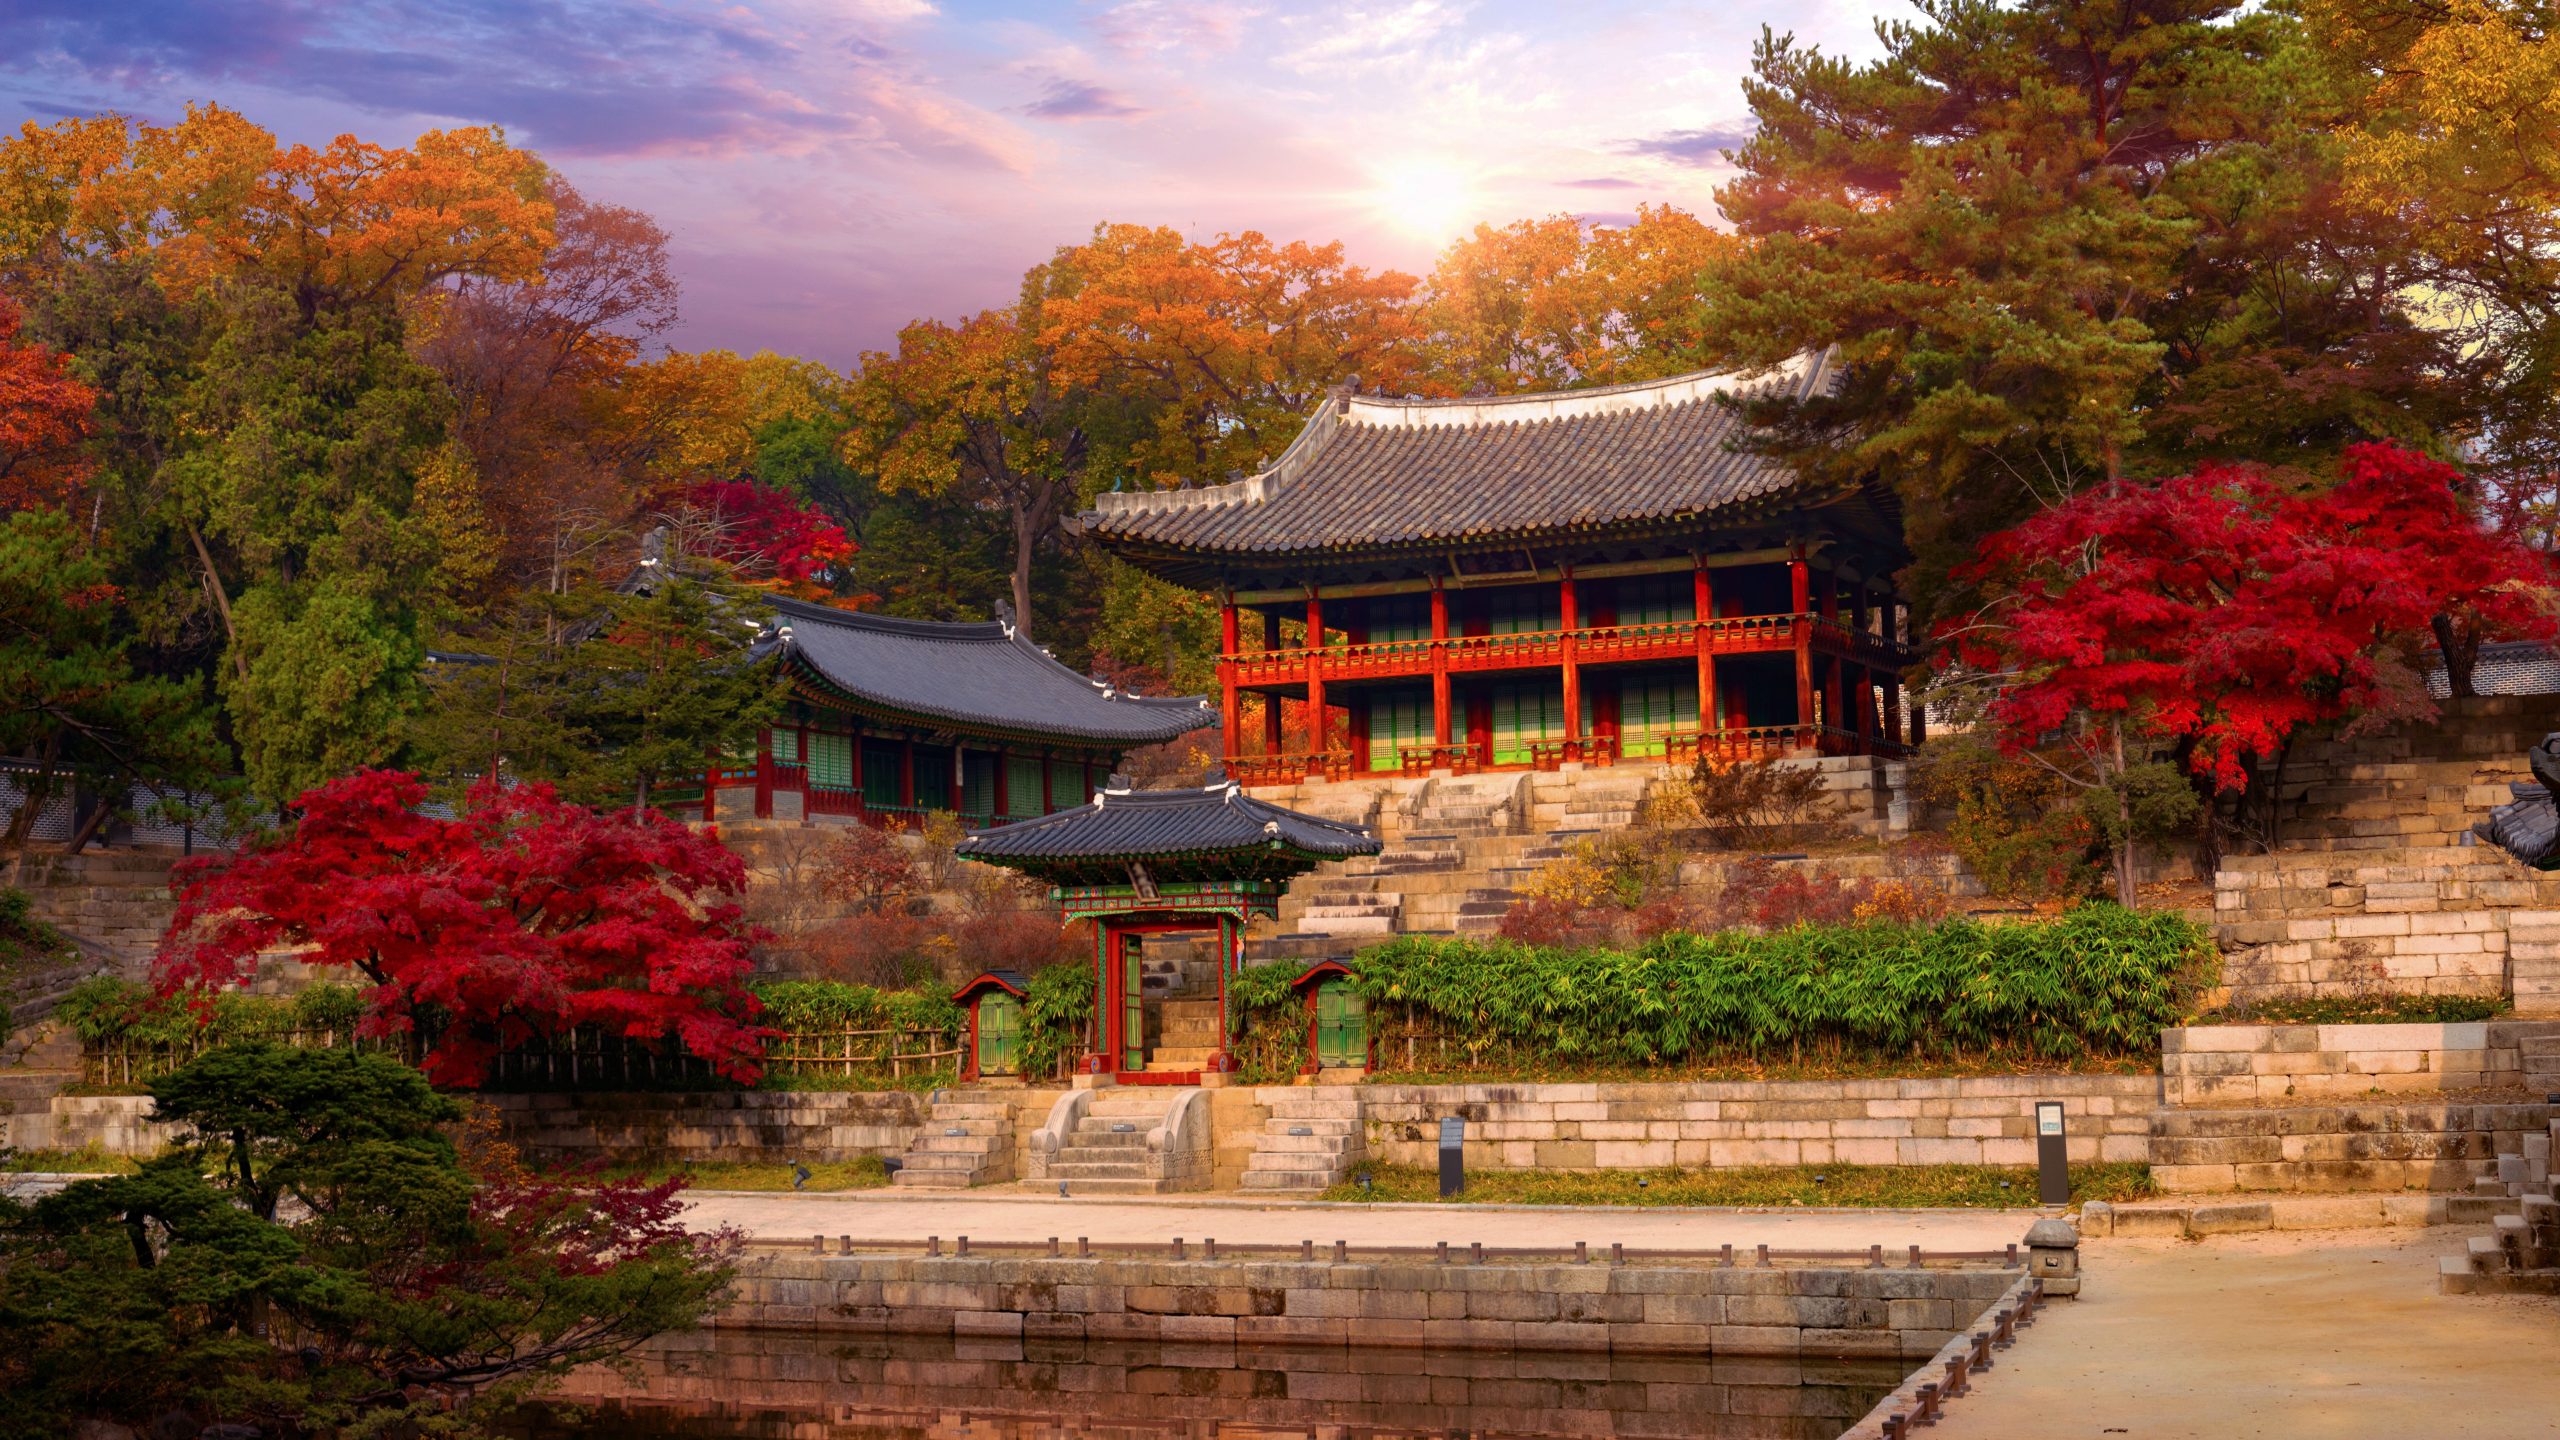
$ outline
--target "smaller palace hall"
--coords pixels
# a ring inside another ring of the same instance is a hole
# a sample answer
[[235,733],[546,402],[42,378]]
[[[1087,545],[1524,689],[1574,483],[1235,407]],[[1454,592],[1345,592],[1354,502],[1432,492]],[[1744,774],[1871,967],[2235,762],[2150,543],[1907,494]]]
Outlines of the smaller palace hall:
[[1248,782],[1686,760],[1705,750],[1731,755],[1898,755],[1918,739],[1919,715],[1905,713],[1898,675],[1909,662],[1892,574],[1907,561],[1894,497],[1878,482],[1814,483],[1739,445],[1748,428],[1727,394],[1773,387],[1817,395],[1835,379],[1827,357],[1810,355],[1761,377],[1704,374],[1584,390],[1458,401],[1328,396],[1278,461],[1249,479],[1198,489],[1101,496],[1084,529],[1126,560],[1167,580],[1215,593],[1224,607],[1219,675],[1228,773]]
[[944,623],[901,619],[777,599],[772,620],[752,653],[784,664],[792,681],[784,719],[769,729],[752,764],[719,771],[714,814],[750,801],[758,818],[800,819],[830,816],[903,826],[935,811],[953,811],[974,828],[1040,816],[1086,804],[1128,751],[1198,730],[1216,721],[1205,699],[1137,697],[1072,671],[1006,622]]

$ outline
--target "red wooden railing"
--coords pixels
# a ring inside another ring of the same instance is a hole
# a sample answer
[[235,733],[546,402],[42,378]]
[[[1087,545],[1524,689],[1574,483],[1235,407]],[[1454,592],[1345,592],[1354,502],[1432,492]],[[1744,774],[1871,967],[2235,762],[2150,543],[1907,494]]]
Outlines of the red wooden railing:
[[1841,620],[1803,614],[1719,618],[1488,635],[1389,641],[1325,647],[1241,652],[1223,656],[1241,687],[1284,685],[1304,681],[1312,657],[1319,679],[1330,682],[1387,678],[1426,678],[1442,668],[1451,673],[1476,673],[1561,666],[1569,638],[1579,664],[1668,662],[1695,656],[1702,648],[1714,654],[1791,652],[1800,626],[1807,630],[1810,649],[1881,669],[1900,670],[1913,659],[1906,648]]
[[1454,775],[1475,774],[1482,764],[1482,749],[1471,741],[1448,745],[1416,745],[1399,747],[1398,756],[1403,774],[1410,776],[1424,775],[1435,769],[1445,767]]

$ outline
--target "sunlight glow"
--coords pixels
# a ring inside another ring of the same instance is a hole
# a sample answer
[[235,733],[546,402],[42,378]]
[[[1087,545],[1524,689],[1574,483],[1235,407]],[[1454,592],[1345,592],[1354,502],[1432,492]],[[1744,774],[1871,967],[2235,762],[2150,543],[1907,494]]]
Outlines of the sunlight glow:
[[1370,203],[1388,223],[1420,239],[1441,243],[1458,237],[1476,217],[1474,213],[1479,201],[1469,177],[1453,166],[1437,160],[1410,160],[1383,165],[1375,171]]

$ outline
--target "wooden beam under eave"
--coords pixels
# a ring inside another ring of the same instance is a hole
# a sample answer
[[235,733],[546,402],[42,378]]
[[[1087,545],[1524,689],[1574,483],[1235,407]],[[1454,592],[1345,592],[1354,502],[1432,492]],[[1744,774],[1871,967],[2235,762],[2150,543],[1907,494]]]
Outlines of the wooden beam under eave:
[[[1311,594],[1326,600],[1429,594],[1433,584],[1427,576],[1413,579],[1315,586],[1302,583],[1282,588],[1232,590],[1233,603],[1239,606],[1302,605]],[[1574,565],[1576,578],[1595,579],[1654,574],[1690,574],[1699,562],[1686,554],[1652,559]],[[1484,577],[1475,585],[1460,577],[1444,577],[1444,583],[1451,589],[1490,588],[1522,584],[1560,583],[1563,567],[1543,564],[1530,576]],[[1781,563],[1790,558],[1791,551],[1784,546],[1743,551],[1709,552],[1704,563],[1712,568]],[[1832,544],[1826,539],[1809,542],[1809,550],[1821,550]]]

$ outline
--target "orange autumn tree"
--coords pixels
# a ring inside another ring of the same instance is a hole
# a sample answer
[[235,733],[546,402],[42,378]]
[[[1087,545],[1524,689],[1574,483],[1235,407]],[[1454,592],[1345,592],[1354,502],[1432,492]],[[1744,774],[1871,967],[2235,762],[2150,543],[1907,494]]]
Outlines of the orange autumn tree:
[[1397,271],[1370,272],[1346,263],[1341,243],[1275,242],[1254,231],[1194,244],[1170,228],[1117,224],[1100,226],[1087,244],[1064,248],[1026,277],[1020,325],[1054,356],[1057,378],[1068,386],[1091,386],[1143,406],[1150,421],[1117,458],[1140,487],[1212,483],[1278,456],[1324,391],[1356,374],[1366,389],[1402,392],[1420,383],[1419,328],[1411,312],[1418,279]]
[[1434,379],[1461,393],[1510,393],[1653,378],[1693,368],[1705,358],[1697,292],[1697,277],[1736,248],[1735,239],[1672,206],[1644,206],[1629,226],[1589,226],[1571,214],[1523,220],[1498,228],[1483,224],[1442,253],[1417,316],[1429,337],[1426,351]]
[[0,158],[0,258],[40,259],[81,254],[150,259],[161,283],[180,293],[231,278],[263,278],[292,292],[307,317],[327,300],[358,303],[395,300],[457,275],[534,278],[552,241],[553,212],[537,156],[512,148],[493,126],[424,133],[406,150],[341,135],[324,147],[279,144],[273,134],[219,105],[190,105],[185,119],[169,127],[139,124],[117,115],[69,119],[47,128],[29,122]]

